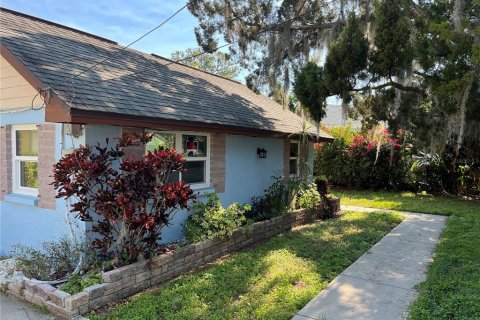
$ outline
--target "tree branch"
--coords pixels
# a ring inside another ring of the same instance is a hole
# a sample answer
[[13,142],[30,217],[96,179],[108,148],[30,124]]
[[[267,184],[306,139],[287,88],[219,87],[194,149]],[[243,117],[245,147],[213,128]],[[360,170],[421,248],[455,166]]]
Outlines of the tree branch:
[[260,25],[252,23],[247,21],[241,16],[237,13],[230,2],[231,1],[225,1],[225,4],[229,9],[232,14],[234,20],[238,20],[241,23],[245,25],[245,26],[258,28]]
[[307,2],[307,0],[303,0],[303,2],[297,4],[297,8],[295,10],[294,16],[299,16],[303,10]]
[[401,84],[391,80],[387,82],[379,85],[373,86],[368,85],[361,88],[355,89],[351,89],[351,91],[356,92],[358,92],[370,90],[377,90],[382,89],[388,87],[393,87],[403,91],[415,92],[420,93],[424,93],[426,92],[422,89],[417,87],[407,86]]
[[290,26],[290,30],[309,30],[326,29],[335,28],[333,27],[342,26],[346,24],[344,23],[346,22],[338,20],[340,21],[325,23],[308,25],[294,26]]

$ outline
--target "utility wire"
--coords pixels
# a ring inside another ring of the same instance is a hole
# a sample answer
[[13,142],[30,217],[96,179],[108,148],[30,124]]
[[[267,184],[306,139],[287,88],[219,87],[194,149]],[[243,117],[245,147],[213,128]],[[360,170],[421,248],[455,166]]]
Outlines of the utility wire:
[[179,9],[173,14],[168,17],[168,18],[158,25],[135,40],[123,47],[119,50],[111,54],[102,60],[94,64],[87,69],[71,77],[71,81],[78,77],[92,70],[99,65],[104,63],[112,58],[121,52],[125,51],[125,50],[131,46],[144,38],[161,27],[173,18],[187,7],[189,3],[189,0],[186,4]]
[[[209,50],[193,55],[178,60],[172,61],[171,61],[165,64],[161,64],[160,66],[156,65],[152,67],[148,67],[131,73],[130,74],[113,77],[101,80],[99,80],[93,83],[98,83],[105,82],[121,78],[129,77],[133,76],[140,75],[144,72],[154,70],[160,67],[165,67],[173,64],[180,63],[186,60],[192,59],[206,54],[212,53],[222,48],[232,45],[234,43],[229,43],[222,45],[210,50]],[[163,58],[167,60],[169,59],[165,58]]]
[[[172,61],[166,64],[161,64],[160,66],[156,65],[152,67],[144,68],[126,75],[122,75],[101,80],[96,81],[95,83],[99,83],[113,80],[132,76],[139,75],[144,72],[156,69],[160,67],[165,67],[175,63],[179,63],[183,61],[198,57],[207,54],[215,52],[220,49],[229,46],[238,42],[238,40],[230,43],[225,44],[203,52],[174,61]],[[256,37],[273,29],[277,28],[294,20],[300,17],[306,13],[304,13],[284,21],[280,23],[269,27],[263,30],[261,30],[255,35]]]

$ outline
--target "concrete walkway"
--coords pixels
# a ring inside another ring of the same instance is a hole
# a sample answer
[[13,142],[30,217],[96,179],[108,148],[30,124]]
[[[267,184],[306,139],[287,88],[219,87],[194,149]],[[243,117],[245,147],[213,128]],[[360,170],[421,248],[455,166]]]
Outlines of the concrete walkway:
[[54,320],[55,318],[51,315],[41,313],[33,309],[32,305],[30,305],[24,302],[3,294],[0,294],[0,319],[3,320]]
[[[363,319],[374,320],[397,320],[404,319],[410,303],[416,298],[417,293],[413,286],[424,281],[426,277],[425,273],[428,265],[432,260],[435,246],[445,225],[447,217],[408,212],[401,212],[406,218],[388,234],[338,276],[318,295],[294,316],[292,320],[359,320]],[[393,212],[389,210],[347,206],[342,206],[342,210],[374,212],[372,211]]]

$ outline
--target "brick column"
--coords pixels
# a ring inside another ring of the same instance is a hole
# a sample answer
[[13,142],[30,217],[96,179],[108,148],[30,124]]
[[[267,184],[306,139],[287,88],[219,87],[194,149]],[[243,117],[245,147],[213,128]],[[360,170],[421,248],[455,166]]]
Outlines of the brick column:
[[52,209],[56,209],[56,191],[50,184],[53,180],[52,176],[54,164],[56,163],[55,154],[55,149],[56,135],[55,124],[51,123],[46,123],[37,125],[38,135],[38,189],[39,195],[38,206],[43,208]]
[[0,200],[3,200],[5,195],[11,193],[12,189],[12,153],[11,130],[11,125],[0,126]]
[[[123,156],[128,158],[131,157],[138,159],[142,157],[144,155],[145,151],[145,145],[142,144],[138,146],[131,146],[124,148],[125,156]],[[134,135],[140,136],[143,134],[144,130],[143,128],[133,127],[122,127],[121,134]]]
[[283,174],[285,178],[288,178],[289,176],[290,164],[290,140],[286,139],[287,140],[284,140],[283,163]]
[[221,193],[225,192],[225,185],[226,163],[226,135],[222,134],[211,134],[210,137],[210,181],[213,188],[214,186],[216,193]]

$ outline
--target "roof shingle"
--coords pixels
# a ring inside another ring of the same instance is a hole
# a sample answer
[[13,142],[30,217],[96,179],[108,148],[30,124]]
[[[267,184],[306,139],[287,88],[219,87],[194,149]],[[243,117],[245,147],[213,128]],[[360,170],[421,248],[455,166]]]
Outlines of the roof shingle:
[[[169,120],[189,121],[291,134],[299,132],[303,121],[299,116],[283,108],[277,103],[265,96],[256,94],[242,84],[180,64],[158,56],[148,54],[128,48],[104,63],[76,78],[72,83],[67,79],[123,48],[114,42],[60,25],[4,9],[0,13],[1,32],[1,42],[42,81],[53,89],[56,94],[72,108],[83,110],[92,110],[126,115],[143,116]],[[320,132],[321,137],[330,138],[328,134]],[[316,132],[312,124],[311,133]]]

